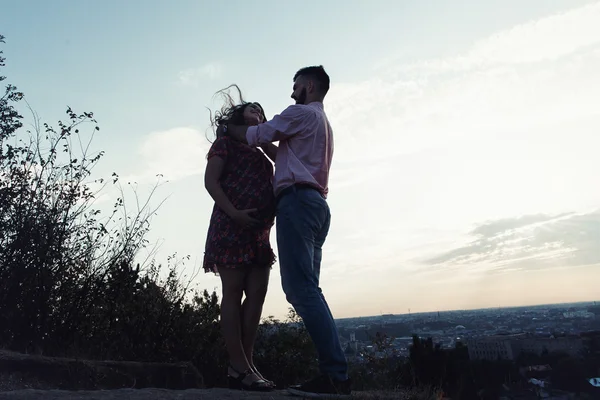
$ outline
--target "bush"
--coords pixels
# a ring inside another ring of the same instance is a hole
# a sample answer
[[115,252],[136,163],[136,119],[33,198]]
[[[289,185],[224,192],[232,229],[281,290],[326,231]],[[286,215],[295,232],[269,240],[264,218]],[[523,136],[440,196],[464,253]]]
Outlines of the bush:
[[263,375],[274,381],[281,388],[304,381],[313,377],[318,373],[317,353],[311,340],[299,316],[290,307],[287,319],[283,322],[272,317],[266,318],[259,328],[259,332],[255,348],[255,358],[257,366]]
[[[90,154],[90,142],[99,129],[92,113],[78,114],[68,107],[66,122],[59,121],[57,129],[40,122],[34,112],[33,131],[22,131],[22,117],[15,107],[24,98],[14,85],[7,85],[0,103],[0,346],[18,351],[94,358],[163,361],[194,360],[200,365],[216,366],[215,344],[219,341],[218,326],[219,305],[216,293],[194,292],[178,280],[177,271],[182,262],[174,256],[169,258],[167,278],[160,279],[161,266],[152,261],[147,265],[135,264],[139,252],[149,244],[146,239],[151,217],[157,209],[150,206],[155,187],[148,199],[140,202],[136,194],[134,213],[128,212],[117,173],[108,181],[91,179],[91,173],[104,153]],[[108,184],[116,186],[122,194],[115,202],[111,213],[104,217],[94,205],[95,200]],[[82,132],[86,127],[92,132],[86,141]],[[0,56],[0,66],[4,66],[4,58]]]

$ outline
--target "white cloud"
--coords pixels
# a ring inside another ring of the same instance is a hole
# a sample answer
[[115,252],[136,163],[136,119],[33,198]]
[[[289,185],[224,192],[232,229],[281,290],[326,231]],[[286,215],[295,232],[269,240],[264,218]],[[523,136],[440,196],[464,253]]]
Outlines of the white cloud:
[[587,213],[550,216],[540,214],[488,222],[476,228],[471,234],[477,238],[466,245],[434,257],[427,262],[438,267],[451,269],[475,266],[481,270],[485,268],[491,271],[546,269],[556,267],[578,267],[600,263],[600,254],[597,250],[597,244],[600,239],[600,211],[594,211]]
[[218,63],[210,63],[198,68],[192,68],[184,70],[179,73],[179,82],[184,85],[187,86],[197,87],[202,80],[213,80],[217,79],[222,76],[222,66]]
[[[390,265],[398,266],[395,273],[401,276],[427,255],[435,254],[437,249],[454,248],[466,240],[470,227],[480,221],[543,212],[577,211],[600,201],[600,193],[593,171],[600,170],[598,129],[600,125],[600,36],[600,2],[507,29],[475,43],[467,53],[443,59],[417,61],[407,65],[388,65],[379,69],[377,76],[363,82],[333,84],[326,107],[336,134],[336,152],[331,183],[331,202],[335,220],[330,246],[344,249],[345,254],[335,256],[339,265],[366,265],[380,271],[387,271]],[[539,246],[519,249],[527,254],[526,260],[563,257],[569,248],[555,249]],[[426,238],[413,234],[424,227],[431,227]],[[476,269],[478,264],[469,259],[469,264]],[[513,257],[504,250],[499,256]]]
[[202,174],[205,166],[205,158],[210,146],[205,134],[193,128],[185,127],[177,127],[165,131],[153,132],[147,135],[141,145],[139,151],[140,161],[136,164],[140,166],[131,176],[123,177],[125,181],[147,182],[155,181],[157,175],[161,175],[167,180],[173,181],[195,175]]
[[600,1],[562,13],[545,17],[512,27],[498,32],[473,44],[470,50],[464,54],[442,59],[425,60],[398,68],[393,61],[389,61],[378,67],[388,72],[397,74],[434,75],[455,72],[461,72],[502,65],[515,65],[557,60],[562,57],[570,55],[600,43]]
[[[600,78],[597,72],[600,60],[600,2],[591,5],[507,29],[477,42],[466,54],[448,58],[413,62],[408,65],[390,65],[380,70],[377,77],[364,82],[334,84],[328,99],[327,109],[337,133],[337,158],[349,162],[393,155],[410,153],[449,142],[513,131],[515,126],[523,127],[595,114],[597,109]],[[374,138],[386,140],[386,146],[373,145]]]
[[516,64],[546,61],[552,61],[600,42],[600,2],[562,13],[517,26],[509,30],[501,32],[487,39],[476,44],[467,58],[474,60],[479,60],[479,64],[512,63]]

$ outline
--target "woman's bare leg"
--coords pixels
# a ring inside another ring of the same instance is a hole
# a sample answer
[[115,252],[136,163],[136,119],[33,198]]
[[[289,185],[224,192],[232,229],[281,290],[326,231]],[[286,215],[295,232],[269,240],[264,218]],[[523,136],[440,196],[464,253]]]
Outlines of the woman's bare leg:
[[[253,355],[254,345],[257,335],[257,331],[261,317],[264,303],[268,287],[270,272],[270,267],[266,266],[255,266],[247,272],[244,291],[246,296],[242,305],[242,343],[244,352],[249,365],[256,370],[253,360]],[[263,377],[258,373],[261,378]]]
[[[249,370],[251,365],[246,357],[242,342],[242,307],[241,302],[243,293],[245,288],[247,269],[234,269],[220,268],[218,272],[221,278],[222,284],[221,319],[221,327],[230,361],[229,374],[234,377]],[[249,385],[253,382],[261,379],[257,374],[249,374],[244,379],[244,383]]]

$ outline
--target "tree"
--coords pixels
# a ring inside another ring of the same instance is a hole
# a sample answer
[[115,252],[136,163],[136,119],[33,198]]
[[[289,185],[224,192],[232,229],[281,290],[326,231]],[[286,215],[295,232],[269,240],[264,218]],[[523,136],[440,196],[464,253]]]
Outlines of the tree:
[[318,372],[317,355],[314,345],[301,319],[294,310],[290,308],[286,319],[282,321],[271,316],[263,320],[259,329],[257,341],[255,345],[255,359],[258,367],[264,375],[275,381],[278,386],[283,387],[303,381],[313,377]]
[[589,384],[585,381],[589,378],[584,371],[584,366],[581,359],[569,356],[562,359],[553,367],[550,377],[554,387],[568,391],[579,392]]
[[[75,340],[76,326],[101,295],[98,286],[92,287],[95,280],[105,278],[118,269],[133,265],[136,255],[147,243],[145,235],[149,228],[150,217],[157,210],[150,207],[149,200],[141,204],[133,215],[127,214],[123,198],[118,198],[110,215],[100,220],[100,211],[94,208],[95,197],[105,186],[104,180],[91,180],[91,172],[102,156],[102,152],[94,154],[90,152],[90,143],[99,128],[91,113],[77,114],[68,107],[66,122],[59,121],[57,130],[47,124],[41,124],[33,111],[33,131],[21,132],[22,118],[13,105],[24,97],[14,86],[8,85],[0,103],[1,123],[0,150],[0,314],[4,322],[0,328],[0,341],[11,347],[22,349],[33,343],[35,347],[44,347],[44,343]],[[90,127],[91,133],[87,141],[79,129]],[[119,185],[117,175],[113,174],[112,184]],[[92,190],[92,184],[101,185],[99,190]]]
[[[144,200],[138,198],[134,190],[135,201],[132,213],[126,206],[124,191],[115,172],[109,181],[92,178],[92,171],[103,156],[103,152],[92,153],[91,142],[100,129],[91,112],[78,114],[68,107],[65,121],[59,121],[57,129],[40,121],[32,109],[32,130],[23,131],[23,118],[15,108],[24,97],[15,86],[8,84],[0,102],[0,346],[19,351],[35,351],[50,355],[75,355],[79,357],[123,359],[145,361],[173,361],[194,360],[209,370],[222,363],[222,356],[203,361],[202,354],[217,354],[219,305],[216,293],[194,292],[188,284],[181,284],[178,268],[189,258],[178,259],[175,254],[167,260],[168,276],[160,279],[161,265],[152,260],[147,265],[136,263],[138,252],[149,244],[145,237],[152,217],[160,206],[153,207],[151,201],[156,189]],[[120,193],[108,215],[103,216],[94,201],[107,185],[115,185]],[[4,58],[0,56],[0,67],[4,66]]]

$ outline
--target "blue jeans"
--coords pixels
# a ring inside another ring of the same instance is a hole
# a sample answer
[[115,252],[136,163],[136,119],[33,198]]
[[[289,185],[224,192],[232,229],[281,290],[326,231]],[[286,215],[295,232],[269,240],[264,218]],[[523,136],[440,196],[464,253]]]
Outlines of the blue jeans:
[[337,380],[346,380],[348,367],[332,314],[319,286],[319,280],[323,246],[329,230],[331,216],[329,207],[326,201],[316,190],[293,187],[278,200],[276,224],[277,239],[282,286],[287,299],[302,319],[318,351],[320,371]]

